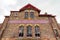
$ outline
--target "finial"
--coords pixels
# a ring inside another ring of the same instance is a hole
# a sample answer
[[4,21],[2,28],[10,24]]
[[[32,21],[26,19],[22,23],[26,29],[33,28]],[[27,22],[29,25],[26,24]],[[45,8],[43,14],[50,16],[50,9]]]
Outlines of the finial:
[[45,15],[47,15],[47,12],[45,12]]

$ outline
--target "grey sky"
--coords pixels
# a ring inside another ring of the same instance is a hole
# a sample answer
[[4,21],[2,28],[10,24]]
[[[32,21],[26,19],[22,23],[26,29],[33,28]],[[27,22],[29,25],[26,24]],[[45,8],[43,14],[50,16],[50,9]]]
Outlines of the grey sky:
[[16,10],[14,11],[18,10],[24,6],[29,3],[35,6],[41,10],[41,14],[44,14],[46,12],[49,14],[56,15],[56,20],[57,18],[58,23],[60,23],[60,0],[0,0],[0,23],[2,23],[4,19],[4,16],[10,15],[10,11],[12,10]]

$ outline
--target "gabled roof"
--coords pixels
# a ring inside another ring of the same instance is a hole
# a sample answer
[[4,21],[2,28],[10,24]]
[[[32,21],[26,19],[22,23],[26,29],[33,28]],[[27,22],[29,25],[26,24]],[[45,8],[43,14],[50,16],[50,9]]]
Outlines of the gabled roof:
[[30,4],[27,4],[27,5],[20,9],[19,11],[22,11],[26,9],[32,9],[37,11],[40,12],[42,10],[40,10],[34,6]]

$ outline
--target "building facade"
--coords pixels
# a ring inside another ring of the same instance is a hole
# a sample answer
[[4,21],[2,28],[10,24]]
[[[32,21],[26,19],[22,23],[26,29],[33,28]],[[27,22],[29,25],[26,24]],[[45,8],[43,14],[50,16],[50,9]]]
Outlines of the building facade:
[[60,30],[57,22],[55,18],[56,17],[50,14],[47,14],[45,11],[45,14],[40,14],[41,10],[40,10],[32,5],[31,4],[27,4],[27,5],[23,7],[18,11],[11,11],[11,12],[10,16],[5,16],[4,22],[2,23],[0,31],[0,40],[60,40]]

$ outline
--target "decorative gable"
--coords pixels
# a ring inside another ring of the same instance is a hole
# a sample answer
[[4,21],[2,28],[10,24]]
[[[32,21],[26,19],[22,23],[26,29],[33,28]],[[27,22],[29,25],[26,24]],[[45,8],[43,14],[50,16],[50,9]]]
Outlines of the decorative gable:
[[38,11],[38,12],[42,11],[30,4],[27,4],[27,5],[20,9],[19,11],[22,11],[28,9],[32,9]]

